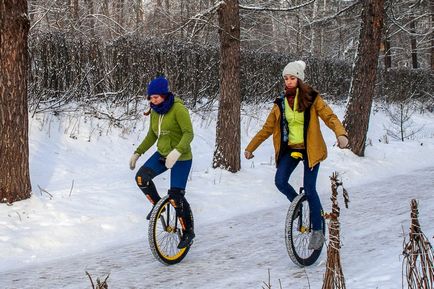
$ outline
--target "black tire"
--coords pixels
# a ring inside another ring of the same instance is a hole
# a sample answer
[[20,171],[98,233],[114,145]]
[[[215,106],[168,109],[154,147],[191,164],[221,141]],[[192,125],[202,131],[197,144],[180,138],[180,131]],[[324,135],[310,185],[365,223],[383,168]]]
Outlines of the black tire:
[[[322,248],[315,250],[309,250],[308,247],[312,229],[311,231],[310,211],[307,199],[304,193],[300,193],[292,202],[288,210],[285,225],[285,238],[288,255],[295,264],[301,267],[309,266],[315,263],[321,254]],[[322,218],[323,225],[322,226],[324,235],[325,233],[325,222]],[[299,212],[301,212],[301,217],[299,213]]]
[[[180,262],[187,254],[191,246],[182,249],[178,249],[177,246],[182,236],[182,230],[180,222],[176,215],[175,209],[171,203],[169,196],[165,196],[155,205],[150,218],[148,230],[148,238],[151,251],[155,258],[162,263],[166,265],[172,265]],[[191,219],[193,225],[193,217],[191,213]]]

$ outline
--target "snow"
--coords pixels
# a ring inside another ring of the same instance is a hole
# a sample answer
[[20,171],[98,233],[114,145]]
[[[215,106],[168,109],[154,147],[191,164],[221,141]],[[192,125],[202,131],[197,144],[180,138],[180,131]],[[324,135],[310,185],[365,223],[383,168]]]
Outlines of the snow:
[[[146,133],[149,119],[144,117],[137,121],[123,121],[120,127],[106,120],[82,115],[41,113],[30,119],[30,167],[33,192],[32,198],[10,205],[0,204],[0,282],[4,288],[91,288],[84,271],[89,270],[97,274],[110,273],[108,288],[260,288],[267,279],[270,268],[273,286],[277,287],[279,278],[284,288],[320,288],[325,268],[326,254],[324,250],[318,262],[312,266],[302,269],[292,264],[286,252],[283,235],[284,221],[289,202],[274,186],[274,154],[271,137],[256,150],[253,160],[242,159],[242,170],[235,174],[211,167],[215,138],[216,111],[210,113],[192,112],[195,136],[192,146],[194,156],[192,169],[187,188],[187,197],[193,209],[198,237],[186,258],[178,265],[169,267],[161,265],[153,257],[148,247],[146,215],[151,206],[133,181],[135,173],[128,168],[129,158]],[[372,145],[367,146],[364,157],[358,157],[348,150],[341,150],[336,147],[334,134],[326,127],[322,129],[328,148],[328,158],[321,164],[317,185],[325,210],[331,210],[329,175],[338,170],[350,197],[350,209],[342,208],[342,242],[341,259],[348,288],[399,288],[401,284],[402,245],[410,224],[410,200],[415,197],[419,202],[420,221],[423,231],[432,243],[434,234],[434,195],[432,191],[434,183],[434,125],[432,113],[414,114],[412,119],[416,128],[423,127],[412,139],[402,142],[390,139],[385,143],[385,128],[392,126],[383,111],[372,112],[368,135]],[[267,105],[243,107],[241,135],[242,149],[261,127],[272,104]],[[161,195],[167,192],[169,181],[167,172],[154,180]],[[297,188],[302,180],[300,164],[291,178],[292,185]],[[342,120],[344,106],[330,105]],[[154,152],[153,148],[138,160],[140,165]],[[173,278],[166,278],[169,272]]]

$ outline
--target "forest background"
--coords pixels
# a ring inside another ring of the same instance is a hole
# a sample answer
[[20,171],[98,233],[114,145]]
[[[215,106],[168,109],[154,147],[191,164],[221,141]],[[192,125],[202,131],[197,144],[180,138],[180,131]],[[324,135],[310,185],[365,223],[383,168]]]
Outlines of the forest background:
[[[348,131],[361,135],[362,147],[373,140],[366,138],[370,110],[387,109],[390,103],[397,102],[399,111],[389,117],[402,129],[394,135],[384,127],[389,136],[403,141],[412,137],[403,133],[404,125],[412,111],[422,114],[434,111],[433,91],[434,43],[434,2],[423,0],[404,1],[386,0],[342,1],[325,0],[285,1],[175,1],[167,0],[145,1],[99,1],[87,0],[43,1],[12,0],[0,2],[0,136],[0,201],[9,204],[30,197],[28,120],[36,119],[40,115],[56,117],[60,115],[70,120],[85,115],[109,121],[109,127],[116,127],[125,135],[136,129],[128,124],[144,120],[142,114],[146,84],[157,75],[166,74],[171,84],[171,89],[185,101],[193,115],[199,111],[204,115],[214,113],[219,104],[215,156],[219,154],[219,144],[231,142],[238,145],[229,150],[238,158],[238,166],[233,172],[239,170],[240,145],[239,132],[236,138],[218,136],[227,123],[231,132],[239,128],[240,102],[247,111],[251,104],[270,103],[282,90],[281,72],[286,63],[298,59],[307,61],[307,82],[315,88],[330,102],[349,107],[358,96],[361,101],[356,107],[364,107],[365,116],[356,112],[348,114],[357,122],[366,124],[364,129],[351,129],[351,123],[344,123]],[[224,55],[235,42],[235,49],[241,48],[240,63],[236,54]],[[381,105],[372,106],[372,86],[374,99]],[[235,114],[239,122],[230,122]],[[100,131],[99,125],[89,134]],[[224,102],[227,95],[233,102]],[[70,133],[69,138],[77,139],[76,135]],[[378,140],[387,143],[387,136]],[[354,135],[349,134],[350,145]],[[219,116],[225,113],[228,120]]]
[[[184,99],[191,108],[209,106],[219,97],[219,33],[216,11],[222,2],[211,0],[153,0],[149,1],[107,0],[102,1],[84,0],[50,1],[28,0],[31,23],[29,39],[30,60],[29,95],[30,110],[35,112],[48,109],[59,110],[64,104],[77,99],[87,107],[94,102],[107,102],[110,107],[114,104],[126,107],[125,116],[117,116],[113,121],[119,121],[136,111],[149,81],[158,74],[165,74],[169,79],[173,91]],[[290,60],[303,59],[307,64],[307,82],[317,89],[325,98],[342,101],[347,99],[360,30],[362,1],[338,1],[334,0],[312,1],[240,1],[240,42],[241,50],[240,83],[242,100],[249,102],[260,102],[273,99],[283,89],[280,78],[282,69]],[[433,29],[433,4],[429,1],[394,1],[385,1],[385,15],[375,93],[376,97],[389,101],[403,100],[410,98],[419,100],[424,108],[433,109],[432,89],[434,60]]]

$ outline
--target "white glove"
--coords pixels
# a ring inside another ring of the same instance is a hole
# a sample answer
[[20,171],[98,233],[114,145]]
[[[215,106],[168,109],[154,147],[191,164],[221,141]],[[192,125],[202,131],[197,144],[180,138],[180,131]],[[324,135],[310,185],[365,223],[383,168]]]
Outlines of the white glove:
[[134,153],[131,157],[129,164],[131,170],[134,170],[136,165],[136,163],[138,159],[141,156],[137,153]]
[[347,137],[344,135],[342,135],[337,137],[338,147],[342,149],[348,147],[348,142],[349,142]]
[[178,159],[181,155],[181,154],[178,150],[174,149],[167,155],[165,165],[168,169],[171,169],[174,165]]

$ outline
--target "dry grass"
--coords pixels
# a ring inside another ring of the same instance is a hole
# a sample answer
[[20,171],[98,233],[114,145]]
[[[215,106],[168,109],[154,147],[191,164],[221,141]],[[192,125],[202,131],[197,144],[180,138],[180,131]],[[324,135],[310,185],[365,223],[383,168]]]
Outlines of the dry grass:
[[332,198],[331,196],[332,204],[332,212],[325,215],[325,218],[329,219],[329,244],[327,250],[327,254],[326,271],[324,275],[323,289],[346,289],[345,280],[340,259],[340,221],[339,223],[340,208],[337,201],[338,189],[341,185],[342,186],[344,201],[347,209],[349,200],[347,192],[343,186],[342,182],[338,180],[338,173],[334,172],[330,178],[331,182]]
[[403,282],[401,283],[404,289],[404,279],[406,279],[409,289],[432,289],[434,285],[434,273],[433,248],[429,241],[423,233],[420,226],[418,218],[418,206],[417,202],[414,198],[411,202],[411,224],[409,234],[409,241],[404,243],[403,255],[404,255],[402,275]]

